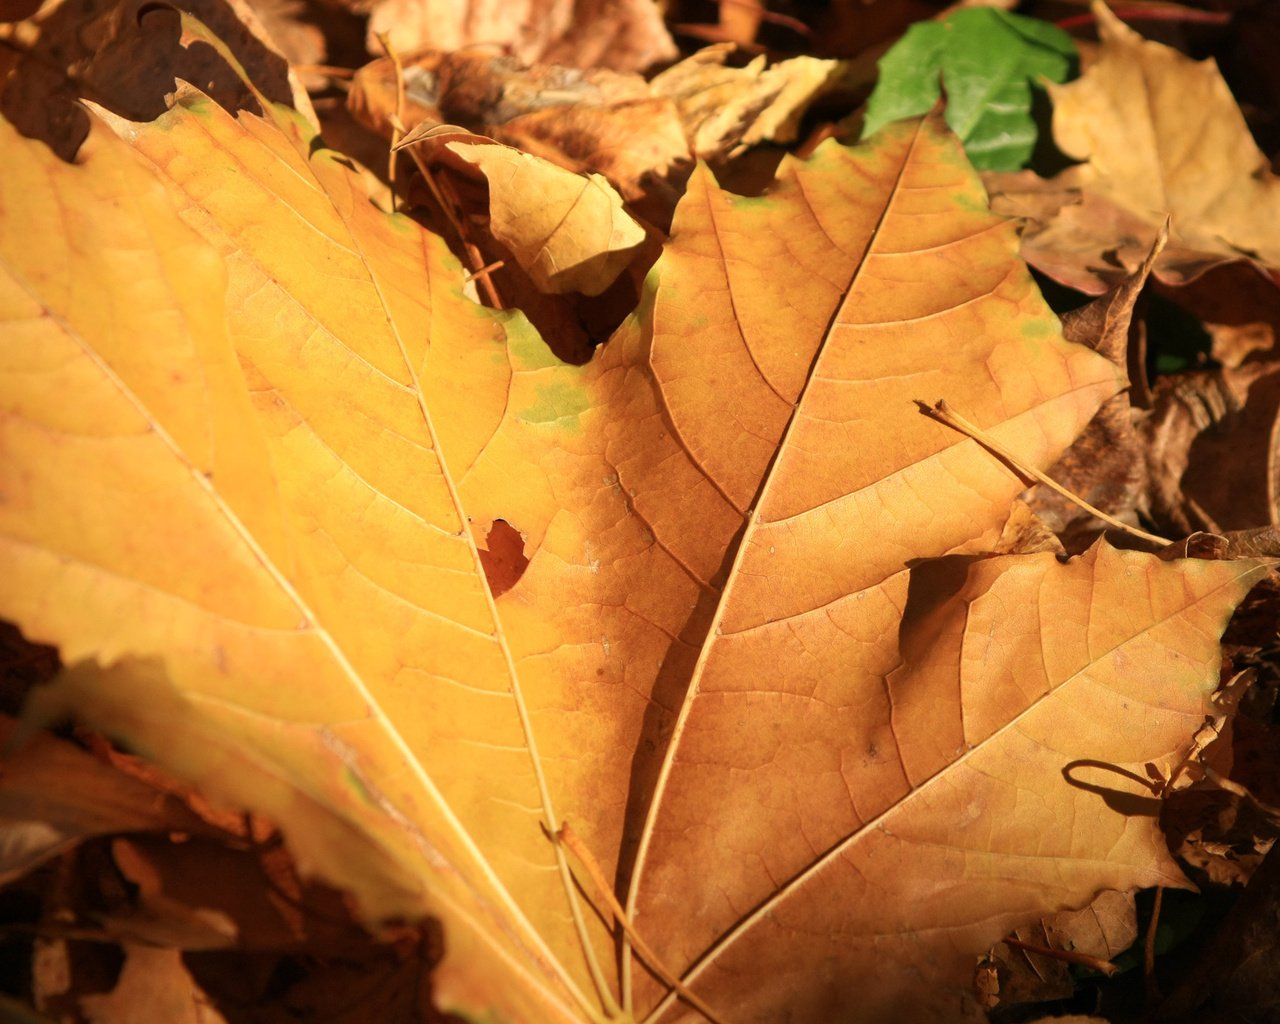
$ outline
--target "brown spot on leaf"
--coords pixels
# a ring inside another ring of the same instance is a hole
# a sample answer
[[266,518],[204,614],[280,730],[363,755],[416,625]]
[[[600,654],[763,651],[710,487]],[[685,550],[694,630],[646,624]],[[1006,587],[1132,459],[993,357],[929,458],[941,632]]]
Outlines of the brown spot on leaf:
[[514,586],[524,573],[529,561],[524,552],[524,540],[520,532],[502,519],[496,519],[488,530],[485,546],[478,549],[479,557],[493,596],[497,598]]

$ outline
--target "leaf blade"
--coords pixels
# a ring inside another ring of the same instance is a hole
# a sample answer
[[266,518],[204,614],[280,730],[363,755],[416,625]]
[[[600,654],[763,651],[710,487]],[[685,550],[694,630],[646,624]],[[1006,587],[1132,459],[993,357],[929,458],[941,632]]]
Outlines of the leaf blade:
[[[135,181],[168,237],[177,232],[198,250],[195,265],[220,270],[220,260],[169,212],[180,208],[228,259],[229,279],[215,272],[191,286],[201,297],[209,361],[221,365],[228,416],[248,437],[252,458],[199,435],[200,390],[207,377],[201,358],[187,359],[188,390],[167,401],[146,395],[184,430],[182,444],[157,442],[158,430],[135,426],[154,451],[68,477],[49,466],[39,506],[69,507],[57,487],[107,474],[109,526],[84,537],[101,552],[124,551],[117,577],[151,574],[168,586],[200,591],[210,609],[175,608],[163,589],[132,602],[100,592],[97,636],[84,632],[85,581],[66,583],[79,600],[47,600],[58,574],[57,554],[27,578],[43,607],[10,590],[5,609],[36,633],[98,658],[161,655],[180,687],[201,696],[200,713],[217,718],[214,707],[241,709],[218,720],[268,764],[290,759],[287,751],[273,756],[274,721],[317,721],[319,740],[287,768],[303,791],[334,760],[344,763],[366,797],[363,828],[390,848],[400,879],[389,888],[374,876],[349,878],[373,916],[404,913],[406,893],[424,904],[422,827],[432,834],[437,856],[425,858],[429,875],[498,937],[497,947],[556,1003],[577,986],[508,891],[514,874],[540,876],[519,888],[551,903],[543,929],[569,917],[544,883],[555,858],[536,825],[541,810],[517,716],[473,714],[467,708],[511,702],[499,635],[462,518],[447,493],[447,475],[423,422],[418,395],[394,332],[438,315],[471,317],[464,300],[434,291],[435,309],[405,289],[394,295],[369,274],[343,213],[378,244],[399,252],[388,264],[407,276],[441,258],[415,231],[397,233],[353,191],[350,173],[334,161],[317,165],[329,181],[314,182],[297,150],[261,120],[234,120],[191,94],[157,126],[131,126],[126,137],[170,176],[166,188],[109,143],[95,153]],[[381,298],[371,307],[390,314],[382,331],[360,331],[341,294],[322,293],[336,275]],[[187,456],[185,446],[230,457],[234,494],[254,496],[251,505],[233,508],[219,490],[223,478]],[[202,506],[205,525],[174,519],[172,498],[149,518],[129,496],[157,491]],[[253,215],[265,205],[287,209],[302,236],[303,259],[286,233],[262,232]],[[147,289],[109,275],[107,283],[141,308],[138,340],[154,338]],[[47,162],[37,170],[74,196],[88,177]],[[472,832],[514,826],[515,850],[498,842],[482,853]],[[395,681],[402,669],[437,682],[424,709],[421,686],[410,697]],[[357,388],[344,394],[325,367],[341,361],[357,366]],[[253,566],[271,618],[246,603],[245,566]],[[240,163],[182,163],[203,147],[240,153]],[[317,845],[304,826],[281,822],[299,848]],[[29,477],[47,446],[35,445],[16,466]],[[459,722],[455,731],[423,730],[424,715]],[[65,526],[46,541],[54,552],[76,538]],[[164,480],[122,482],[163,463]],[[182,535],[206,537],[221,557],[181,541]],[[481,682],[442,695],[451,676]],[[121,549],[118,541],[149,521],[152,528]],[[413,479],[425,453],[438,470]],[[471,753],[469,771],[458,770],[456,748]],[[84,338],[96,338],[101,328],[83,317]],[[384,782],[407,774],[415,783],[389,788]],[[371,440],[391,438],[371,462]],[[305,690],[286,682],[295,672],[308,681]],[[477,760],[495,772],[487,789]],[[241,785],[236,794],[252,804],[252,786]],[[181,418],[194,407],[196,429]]]

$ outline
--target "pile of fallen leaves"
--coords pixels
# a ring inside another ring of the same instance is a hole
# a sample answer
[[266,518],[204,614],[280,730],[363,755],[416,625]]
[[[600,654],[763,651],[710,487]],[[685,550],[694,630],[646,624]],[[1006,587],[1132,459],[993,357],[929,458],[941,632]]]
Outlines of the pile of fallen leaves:
[[1074,1019],[1260,1021],[1280,1013],[1277,739],[1280,482],[1280,193],[1268,156],[1280,151],[1275,19],[1267,4],[1129,3],[1125,22],[1099,3],[764,2],[303,0],[4,0],[0,14],[0,618],[0,1019],[78,1022],[843,1022]]

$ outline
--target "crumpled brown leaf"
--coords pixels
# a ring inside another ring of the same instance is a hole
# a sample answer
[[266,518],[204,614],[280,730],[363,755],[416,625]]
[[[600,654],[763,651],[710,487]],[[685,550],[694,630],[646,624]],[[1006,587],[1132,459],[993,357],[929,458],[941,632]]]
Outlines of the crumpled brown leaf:
[[754,59],[745,67],[735,68],[725,63],[735,48],[729,44],[710,45],[657,76],[650,84],[654,93],[674,99],[694,153],[700,158],[714,160],[735,154],[761,142],[787,143],[796,140],[800,119],[809,104],[834,81],[840,70],[839,62],[799,56],[767,66],[763,55]]
[[[706,48],[657,76],[653,81],[604,69],[581,70],[545,64],[525,67],[512,57],[474,52],[420,54],[404,64],[405,105],[398,115],[407,130],[419,125],[456,124],[577,171],[594,171],[606,176],[629,202],[642,202],[641,214],[651,221],[665,226],[695,157],[715,161],[762,142],[793,142],[799,121],[811,103],[839,78],[840,63],[799,57],[766,67],[762,57],[739,69],[725,65],[733,47],[720,45]],[[348,99],[351,111],[364,123],[390,138],[397,103],[394,66],[390,60],[375,61],[358,72]]]
[[[1054,480],[1101,511],[1126,517],[1131,525],[1137,525],[1134,509],[1146,508],[1145,496],[1147,477],[1143,443],[1134,426],[1133,389],[1112,396],[1100,409],[1081,435],[1047,473]],[[1138,270],[1106,294],[1083,307],[1062,316],[1064,337],[1094,349],[1112,361],[1119,369],[1139,379],[1141,392],[1145,387],[1140,358],[1132,358],[1129,341],[1134,307],[1164,243],[1162,232]],[[1068,550],[1081,551],[1101,532],[1102,523],[1059,494],[1043,486],[1035,490],[1028,501],[1033,512],[1061,537]]]
[[1152,515],[1184,534],[1200,528],[1215,533],[1280,524],[1280,467],[1276,450],[1280,430],[1280,360],[1258,360],[1233,369],[1195,370],[1162,378],[1156,383],[1153,408],[1138,425],[1150,483],[1149,502]]

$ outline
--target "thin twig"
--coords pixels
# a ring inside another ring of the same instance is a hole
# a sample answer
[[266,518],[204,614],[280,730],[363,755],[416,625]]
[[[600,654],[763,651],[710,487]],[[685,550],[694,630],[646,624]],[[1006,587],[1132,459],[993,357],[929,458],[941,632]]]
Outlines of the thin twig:
[[611,915],[622,929],[639,955],[661,980],[714,1024],[721,1024],[719,1019],[703,1000],[689,989],[666,967],[658,956],[638,934],[604,876],[603,872],[581,839],[574,832],[566,821],[555,835],[555,840],[573,855],[590,879],[599,899],[604,902]]
[[292,71],[301,74],[317,74],[342,79],[353,79],[356,72],[352,69],[331,65],[316,63],[314,64],[302,64],[292,65]]
[[396,103],[394,113],[391,119],[392,133],[388,162],[388,181],[394,198],[395,192],[396,172],[399,156],[396,148],[401,137],[405,134],[403,124],[405,94],[403,68],[399,55],[392,47],[387,33],[381,31],[376,37],[393,65],[396,88]]
[[1021,474],[1046,486],[1093,516],[1113,527],[1146,541],[1162,545],[1173,543],[1169,539],[1158,536],[1129,525],[1093,506],[1040,471],[1023,463],[1018,457],[990,435],[951,409],[943,399],[931,406],[921,401],[916,402],[925,414],[970,437],[994,453]]
[[1157,931],[1162,904],[1164,886],[1157,886],[1151,915],[1144,943],[1144,976],[1146,995],[1148,1006],[1154,1006],[1160,999],[1159,989],[1155,978],[1155,951]]
[[812,29],[805,23],[796,18],[781,13],[768,11],[759,3],[752,3],[747,0],[718,0],[719,6],[735,6],[750,10],[757,14],[763,22],[775,24],[790,29],[794,32],[807,38],[812,36]]
[[[1222,25],[1230,24],[1233,15],[1229,12],[1204,11],[1183,7],[1157,8],[1114,6],[1110,11],[1120,20],[1131,23],[1154,22],[1197,23],[1201,24]],[[1096,23],[1097,19],[1093,13],[1088,12],[1065,17],[1054,22],[1055,26],[1065,31],[1090,26]]]
[[1008,945],[1033,953],[1061,961],[1086,967],[1095,970],[1108,976],[1112,976],[1120,970],[1110,961],[1073,950],[1057,949],[1032,943],[1028,943],[1007,936],[1003,941]]
[[498,270],[506,265],[505,260],[496,260],[466,275],[463,283],[469,283]]

